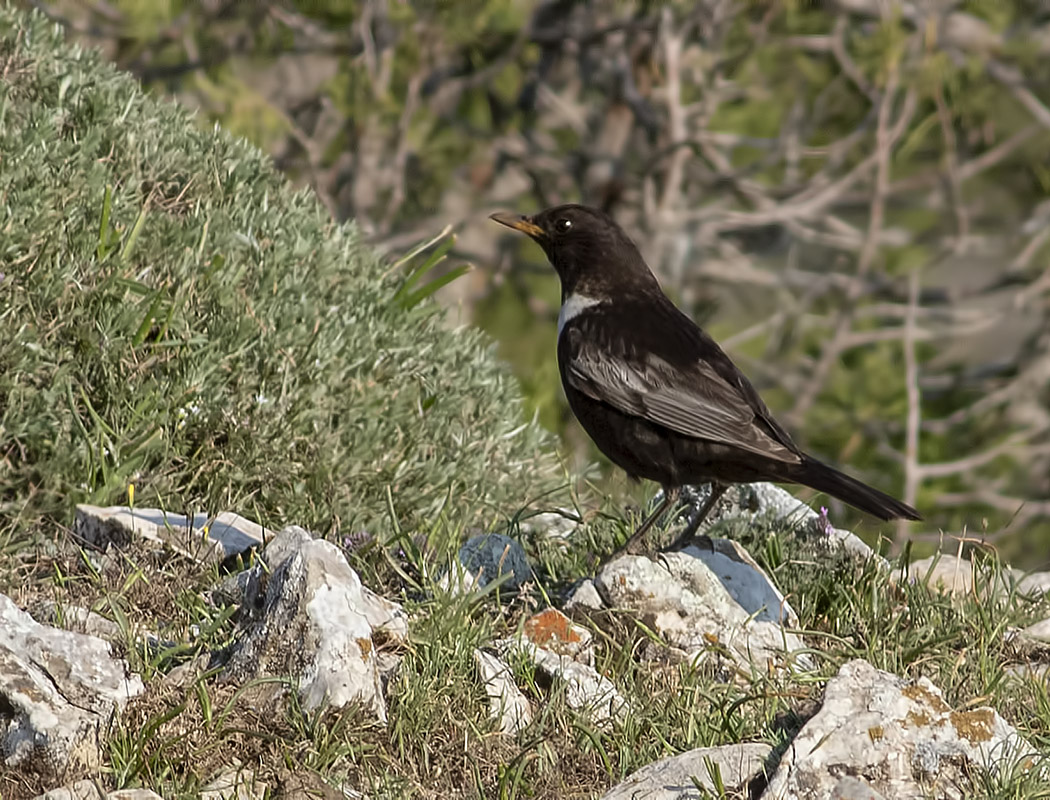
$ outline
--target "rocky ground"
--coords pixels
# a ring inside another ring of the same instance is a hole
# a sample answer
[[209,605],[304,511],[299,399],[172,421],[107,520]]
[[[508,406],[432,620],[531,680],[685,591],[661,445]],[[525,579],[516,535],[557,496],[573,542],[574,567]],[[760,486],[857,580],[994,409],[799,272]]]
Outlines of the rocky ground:
[[[779,717],[752,739],[741,722],[725,727],[723,743],[666,754],[617,780],[599,773],[554,796],[633,797],[865,798],[1047,796],[1046,728],[1026,736],[984,696],[947,696],[939,681],[946,666],[930,652],[900,655],[900,673],[880,668],[885,654],[864,655],[863,630],[851,659],[826,648],[834,626],[816,631],[811,607],[802,609],[740,543],[728,538],[701,539],[679,551],[614,558],[558,595],[549,595],[517,538],[494,533],[474,536],[443,567],[422,546],[416,566],[404,549],[373,547],[370,558],[387,558],[404,577],[399,597],[369,589],[353,566],[366,537],[336,545],[295,526],[272,532],[237,515],[185,517],[154,509],[79,507],[74,534],[36,564],[53,577],[0,597],[0,754],[5,762],[2,796],[61,798],[186,796],[211,797],[398,796],[389,783],[345,767],[355,756],[344,752],[340,769],[308,769],[292,761],[275,770],[259,732],[295,716],[335,735],[342,716],[369,731],[360,744],[399,728],[406,670],[438,676],[440,663],[421,670],[414,626],[434,623],[433,602],[449,616],[445,646],[469,643],[468,690],[454,701],[476,707],[479,737],[525,743],[555,707],[596,741],[626,746],[657,731],[637,726],[652,710],[638,671],[673,677],[662,682],[669,712],[681,692],[725,693],[739,709],[773,692],[788,699]],[[731,493],[712,532],[765,520],[788,520],[826,565],[852,563],[882,592],[873,612],[910,626],[908,603],[927,602],[968,615],[983,607],[991,620],[1046,611],[1050,572],[1021,576],[1006,568],[950,557],[892,565],[775,486],[755,485]],[[1023,628],[994,623],[988,629],[1011,660],[993,680],[1027,687],[1033,704],[1046,703],[1045,677],[1050,666],[1050,615]],[[188,641],[169,641],[159,627],[187,606],[185,591],[220,613],[220,637],[190,627]],[[570,515],[549,514],[531,519],[523,537],[557,550],[582,532]],[[456,792],[428,788],[425,780],[403,796],[486,796],[464,780]],[[954,673],[982,663],[978,648],[953,644]],[[478,616],[504,616],[491,638],[472,638],[467,629]],[[626,625],[640,632],[625,651],[618,642]],[[171,773],[173,748],[181,750],[181,780]],[[171,585],[188,571],[199,576],[194,586]],[[302,747],[316,747],[316,731],[300,733]],[[437,728],[416,735],[441,738]],[[105,589],[117,578],[121,592]]]

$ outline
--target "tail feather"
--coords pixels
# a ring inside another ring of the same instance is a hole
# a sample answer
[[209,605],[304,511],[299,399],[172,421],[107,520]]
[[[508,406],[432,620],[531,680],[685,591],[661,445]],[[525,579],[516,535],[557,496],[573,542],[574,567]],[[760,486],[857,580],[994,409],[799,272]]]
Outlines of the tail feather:
[[808,486],[838,499],[858,509],[883,520],[901,519],[922,520],[921,516],[914,508],[823,463],[807,456],[803,462],[791,471],[790,475],[784,476],[790,481]]

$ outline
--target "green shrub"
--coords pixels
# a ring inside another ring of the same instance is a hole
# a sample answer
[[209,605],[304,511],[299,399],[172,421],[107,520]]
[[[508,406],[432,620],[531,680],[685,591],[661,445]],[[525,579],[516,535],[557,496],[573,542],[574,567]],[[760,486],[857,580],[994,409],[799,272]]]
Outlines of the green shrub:
[[146,97],[132,79],[101,63],[95,54],[63,45],[61,31],[38,17],[0,10],[0,317],[0,514],[6,526],[33,527],[45,519],[67,521],[75,502],[123,503],[129,482],[137,486],[136,504],[158,503],[211,512],[232,506],[274,527],[291,521],[327,532],[388,525],[388,497],[402,529],[445,509],[474,521],[516,510],[561,480],[546,434],[522,417],[519,388],[481,333],[449,327],[434,302],[400,303],[395,295],[412,265],[393,270],[364,245],[354,225],[334,225],[311,193],[293,190],[256,149],[220,130],[203,132],[183,109]]

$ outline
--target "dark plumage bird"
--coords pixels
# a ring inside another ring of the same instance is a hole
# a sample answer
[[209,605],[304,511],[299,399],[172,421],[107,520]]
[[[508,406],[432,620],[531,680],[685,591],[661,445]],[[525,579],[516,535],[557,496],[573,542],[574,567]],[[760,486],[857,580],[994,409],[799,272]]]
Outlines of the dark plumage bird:
[[826,493],[883,520],[921,518],[915,509],[803,453],[772,415],[754,388],[716,342],[668,299],[632,241],[612,219],[601,211],[580,205],[562,205],[529,217],[508,213],[493,214],[491,219],[530,236],[542,247],[560,279],[562,292],[558,328],[557,354],[563,387],[574,415],[602,452],[632,477],[657,481],[665,489],[664,501],[632,536],[624,549],[633,550],[652,523],[673,503],[682,485],[710,482],[713,490],[683,537],[693,532],[729,484],[768,480],[802,484]]

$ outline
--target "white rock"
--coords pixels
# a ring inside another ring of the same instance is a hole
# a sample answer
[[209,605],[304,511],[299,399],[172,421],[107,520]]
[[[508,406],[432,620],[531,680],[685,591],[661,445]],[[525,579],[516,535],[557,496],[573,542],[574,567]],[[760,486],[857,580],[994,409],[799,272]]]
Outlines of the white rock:
[[127,789],[106,793],[100,792],[93,781],[83,780],[66,787],[58,787],[38,796],[33,800],[163,800],[160,796],[150,790],[142,789]]
[[564,609],[569,610],[576,608],[583,608],[593,610],[600,610],[605,608],[604,601],[595,586],[593,580],[589,579],[585,579],[578,584],[573,590],[569,598],[564,605]]
[[593,664],[593,636],[588,629],[574,623],[562,612],[556,609],[549,608],[530,617],[522,625],[522,635],[534,644],[559,655],[566,655],[582,663]]
[[42,624],[55,626],[67,630],[99,637],[111,643],[119,642],[123,637],[123,632],[118,624],[90,610],[77,606],[60,604],[50,600],[43,600],[28,609],[34,618]]
[[1017,588],[1020,593],[1029,596],[1038,596],[1050,592],[1050,572],[1038,572],[1025,575],[1019,580]]
[[552,679],[566,685],[566,701],[570,707],[588,714],[594,722],[603,723],[622,718],[629,710],[629,706],[610,680],[597,672],[593,666],[592,634],[587,629],[573,623],[561,612],[554,609],[548,609],[531,617],[524,623],[518,636],[498,641],[494,644],[504,654],[514,652],[523,655]]
[[115,709],[123,708],[130,698],[144,691],[141,679],[130,672],[126,662],[112,657],[109,644],[101,639],[39,624],[4,595],[0,595],[0,758],[7,767],[21,767],[56,774],[68,769],[96,769],[100,764],[99,733],[105,730]]
[[545,512],[522,519],[519,526],[520,530],[525,533],[536,534],[551,540],[565,540],[571,537],[580,525],[576,512],[571,509],[560,509],[556,512]]
[[[875,668],[864,660],[852,660],[827,684],[822,709],[808,721],[784,754],[764,796],[764,800],[814,800],[835,797],[864,797],[876,792],[886,798],[963,798],[967,765],[994,768],[1011,765],[1035,752],[991,707],[954,712],[944,701],[939,689],[924,677],[912,682]],[[843,784],[846,776],[851,776],[849,785]]]
[[515,684],[509,667],[494,655],[475,649],[474,656],[490,704],[490,717],[499,721],[500,732],[513,736],[530,723],[533,717],[531,705],[528,700]]
[[58,787],[36,796],[33,800],[102,800],[106,796],[99,791],[94,781],[86,780],[81,780],[69,786]]
[[1023,580],[1020,572],[1008,566],[1004,566],[997,568],[975,564],[968,558],[960,558],[950,553],[942,553],[914,561],[909,566],[909,581],[922,581],[932,588],[954,595],[964,595],[976,591],[983,597],[1001,599],[1008,594],[1012,586],[1017,585],[1020,591]]
[[657,562],[640,556],[623,556],[605,566],[596,579],[596,586],[613,607],[630,609],[639,614],[673,646],[693,656],[702,657],[715,645],[733,657],[736,664],[748,673],[753,669],[764,672],[771,666],[782,667],[793,661],[804,668],[810,665],[807,657],[790,655],[805,648],[803,640],[782,625],[794,622],[794,613],[781,595],[756,565],[726,554],[736,550],[737,544],[726,540],[715,540],[715,552],[699,546],[691,546],[682,551],[663,554]]
[[403,639],[407,633],[407,616],[398,604],[385,600],[364,587],[338,547],[326,541],[313,539],[304,529],[293,526],[280,532],[266,549],[261,564],[251,570],[243,609],[251,609],[250,618],[242,624],[235,650],[224,672],[225,679],[243,682],[259,676],[295,675],[303,706],[310,711],[324,704],[337,708],[357,700],[383,721],[387,720],[373,635],[375,629],[394,639]]
[[199,796],[200,800],[262,800],[265,796],[268,788],[267,784],[257,779],[253,771],[238,764],[231,764],[202,788]]
[[596,723],[600,724],[622,719],[630,710],[629,705],[610,680],[596,671],[592,666],[575,661],[571,656],[560,655],[535,645],[525,639],[506,640],[500,643],[522,652],[543,672],[549,677],[564,684],[566,691],[566,701],[569,707],[586,714]]
[[450,569],[441,574],[436,583],[443,592],[457,596],[469,594],[479,587],[478,576],[482,573],[481,567],[472,573],[457,560],[452,563]]
[[974,583],[974,566],[970,560],[949,554],[940,554],[913,561],[908,568],[909,581],[922,582],[933,588],[952,594],[965,594],[972,591]]
[[634,800],[639,797],[648,800],[703,800],[714,795],[718,788],[714,779],[715,769],[730,796],[741,794],[748,783],[763,772],[773,747],[763,743],[744,743],[718,747],[700,748],[652,763],[640,769],[602,796],[602,800]]
[[153,508],[131,508],[127,506],[100,507],[82,504],[77,506],[74,530],[81,539],[101,549],[111,542],[120,547],[137,538],[164,545],[185,556],[207,563],[219,562],[263,544],[266,532],[263,527],[229,510],[213,516],[202,513],[190,517]]
[[1050,643],[1050,616],[1027,627],[1020,632],[1021,636],[1029,640],[1033,640],[1048,643]]

